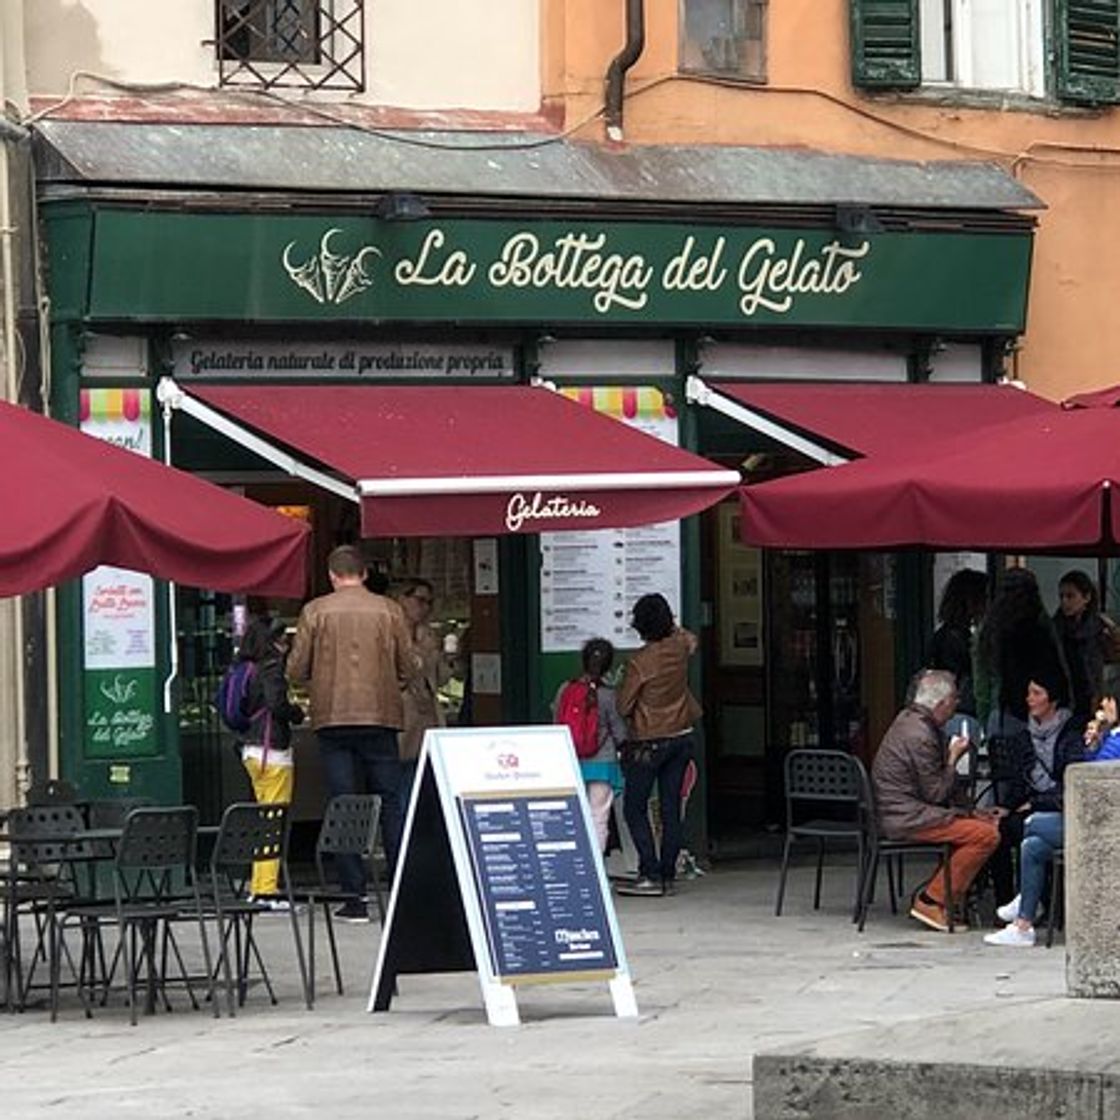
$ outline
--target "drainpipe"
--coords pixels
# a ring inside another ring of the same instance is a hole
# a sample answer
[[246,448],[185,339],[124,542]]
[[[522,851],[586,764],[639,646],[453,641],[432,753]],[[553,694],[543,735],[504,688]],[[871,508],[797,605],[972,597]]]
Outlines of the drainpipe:
[[626,72],[637,62],[645,46],[644,0],[626,0],[626,41],[622,49],[612,60],[607,70],[604,112],[608,139],[614,142],[620,142],[624,139],[623,128],[624,88]]

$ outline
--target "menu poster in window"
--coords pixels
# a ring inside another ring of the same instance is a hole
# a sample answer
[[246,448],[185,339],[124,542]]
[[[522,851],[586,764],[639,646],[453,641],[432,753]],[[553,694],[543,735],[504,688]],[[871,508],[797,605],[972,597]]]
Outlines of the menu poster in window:
[[761,550],[742,544],[740,532],[741,507],[736,503],[723,503],[718,509],[718,562],[719,566],[717,616],[720,645],[720,664],[727,666],[762,666],[764,659],[762,597],[762,555]]
[[[157,718],[154,582],[148,574],[102,565],[82,576],[84,675],[83,683],[86,755],[92,758],[138,757],[158,753]],[[100,388],[80,391],[80,425],[82,432],[143,456],[151,456],[151,396],[147,390]]]
[[634,1016],[637,1010],[612,902],[569,733],[566,727],[432,729],[427,732],[378,956],[369,1010],[388,1010],[399,974],[476,969],[490,1023],[509,1026],[519,1022],[514,987],[547,982],[600,980],[608,984],[618,1016]]
[[[664,595],[677,615],[680,609],[680,529],[677,520],[634,528],[540,534],[541,650],[546,653],[577,651],[592,637],[605,637],[620,649],[635,649],[642,643],[629,624],[631,608],[642,595],[655,592]],[[675,446],[678,441],[677,415],[661,390],[654,387],[580,387],[561,390],[570,398]]]

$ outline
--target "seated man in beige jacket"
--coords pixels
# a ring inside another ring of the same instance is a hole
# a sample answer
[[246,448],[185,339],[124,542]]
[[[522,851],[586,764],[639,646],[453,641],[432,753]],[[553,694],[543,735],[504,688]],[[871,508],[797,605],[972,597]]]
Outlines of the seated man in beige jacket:
[[[398,754],[398,734],[404,723],[402,692],[415,671],[409,638],[401,610],[394,602],[363,587],[367,567],[359,548],[347,545],[333,549],[328,558],[328,571],[333,591],[306,604],[301,612],[287,665],[289,679],[310,682],[311,725],[318,739],[329,796],[360,792],[358,774],[364,777],[365,792],[380,795],[382,839],[391,874],[395,867],[403,823],[400,795],[401,769]],[[359,899],[365,899],[367,874],[358,856],[340,856],[337,862],[341,888]],[[370,920],[365,901],[347,902],[336,915],[343,920],[360,922]]]

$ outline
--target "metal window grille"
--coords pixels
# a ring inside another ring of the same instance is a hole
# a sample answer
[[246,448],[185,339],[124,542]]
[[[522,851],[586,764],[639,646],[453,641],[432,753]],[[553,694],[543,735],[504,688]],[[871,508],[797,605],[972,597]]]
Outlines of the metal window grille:
[[358,91],[364,89],[364,0],[215,0],[216,42],[220,85],[262,88],[285,87]]

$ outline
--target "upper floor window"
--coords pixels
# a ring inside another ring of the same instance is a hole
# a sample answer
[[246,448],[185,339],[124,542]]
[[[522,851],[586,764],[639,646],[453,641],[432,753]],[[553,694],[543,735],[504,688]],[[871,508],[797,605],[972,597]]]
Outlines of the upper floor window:
[[851,0],[853,83],[862,87],[901,89],[951,87],[970,90],[1006,92],[1092,104],[1120,102],[1120,0]]
[[943,83],[974,90],[1012,91],[1039,97],[1046,95],[1042,0],[921,0],[919,9],[921,74],[923,84]]
[[767,0],[680,0],[681,28],[680,69],[686,72],[760,81],[765,79],[765,20]]
[[364,0],[216,0],[216,38],[220,85],[358,90],[364,89]]

